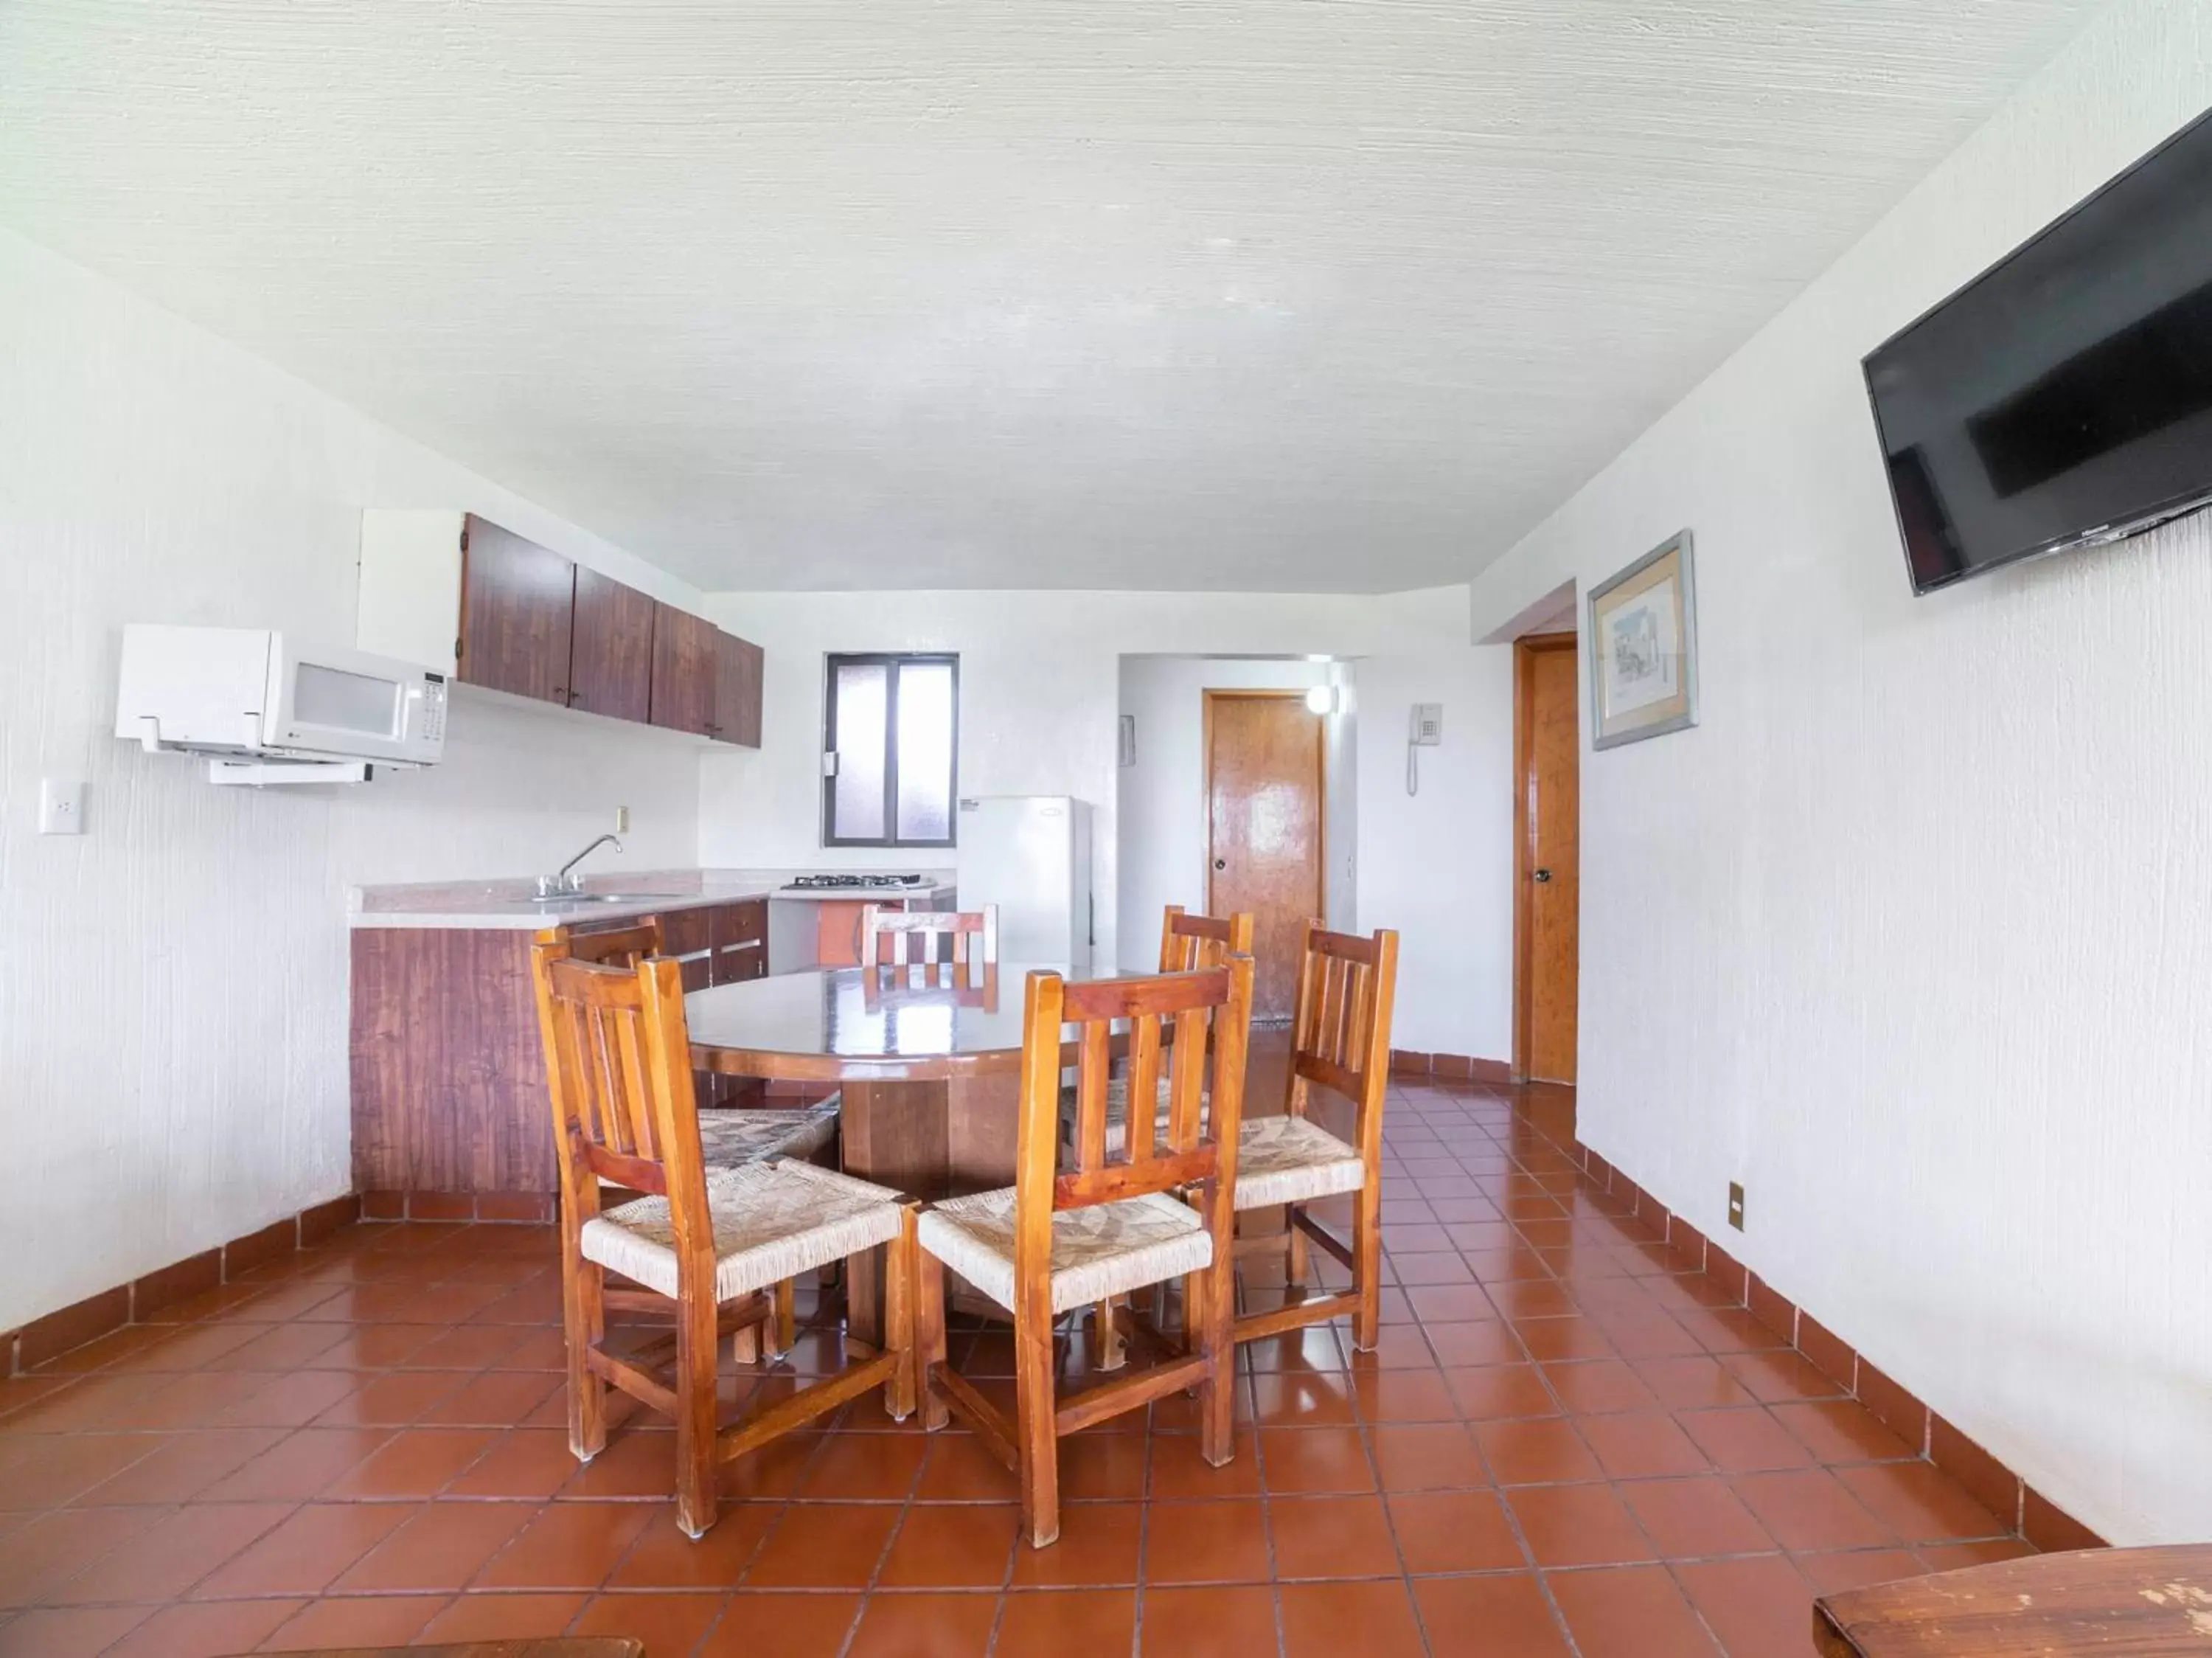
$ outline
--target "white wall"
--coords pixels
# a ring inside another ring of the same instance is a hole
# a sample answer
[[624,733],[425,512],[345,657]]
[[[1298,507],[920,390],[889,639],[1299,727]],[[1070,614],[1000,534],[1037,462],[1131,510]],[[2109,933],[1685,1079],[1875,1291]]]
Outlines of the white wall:
[[[1136,720],[1136,765],[1117,770],[1118,924],[1130,967],[1150,968],[1164,906],[1174,903],[1201,912],[1206,908],[1208,818],[1203,695],[1208,689],[1300,689],[1351,681],[1351,666],[1324,662],[1124,656],[1120,669],[1120,712]],[[1343,930],[1354,927],[1353,883],[1357,868],[1356,777],[1343,775],[1347,764],[1356,765],[1349,735],[1354,718],[1347,706],[1325,718],[1324,881],[1328,924]]]
[[[2212,1049],[2203,1039],[2212,963],[2212,722],[2203,644],[2212,626],[2212,526],[2202,516],[2126,545],[1999,572],[1926,600],[1910,598],[1857,364],[1861,355],[2212,103],[2212,12],[2189,0],[2122,0],[1796,302],[1474,587],[1478,633],[1571,576],[1595,582],[1686,524],[1697,532],[1702,724],[1692,731],[1583,759],[1581,1109],[1583,1137],[2088,1524],[2124,1543],[2212,1534]],[[1749,1232],[1726,1232],[1724,1186],[1747,1183]]]
[[[1399,988],[1394,1026],[1397,1047],[1503,1061],[1511,1059],[1512,822],[1512,666],[1510,648],[1443,645],[1419,651],[1383,655],[1358,663],[1360,859],[1358,909],[1362,929],[1395,928],[1401,934]],[[1419,752],[1419,795],[1407,794],[1407,730],[1411,706],[1425,701],[1443,704],[1443,741]]]
[[[517,707],[465,692],[454,708],[445,765],[350,789],[217,789],[185,758],[149,755],[111,736],[120,625],[130,619],[272,626],[335,643],[351,641],[359,510],[365,505],[470,507],[672,600],[696,604],[689,590],[228,345],[8,233],[0,232],[0,1131],[13,1158],[0,1230],[0,1329],[159,1267],[350,1188],[344,888],[358,882],[530,873],[553,864],[632,807],[631,867],[691,863],[697,844],[697,746],[690,740]],[[40,777],[88,778],[88,833],[80,839],[35,835]]]
[[[1030,592],[763,593],[716,594],[709,609],[719,621],[766,647],[763,745],[758,753],[715,752],[702,762],[702,861],[718,867],[883,867],[884,851],[820,846],[819,776],[823,655],[840,651],[945,649],[961,653],[961,790],[965,793],[1069,793],[1094,805],[1093,888],[1099,900],[1102,954],[1117,960],[1123,951],[1114,898],[1120,890],[1116,730],[1123,655],[1355,656],[1362,717],[1373,730],[1402,730],[1407,707],[1379,702],[1369,682],[1378,660],[1432,657],[1422,698],[1451,700],[1454,675],[1488,686],[1468,638],[1466,590],[1450,588],[1391,596]],[[1370,853],[1370,802],[1364,792],[1358,805],[1359,873],[1356,911],[1360,925],[1436,930],[1436,945],[1420,945],[1435,981],[1401,993],[1398,1045],[1497,1058],[1507,1016],[1486,1003],[1498,991],[1442,934],[1510,925],[1510,858],[1484,826],[1488,814],[1510,808],[1510,795],[1444,787],[1404,805],[1401,781],[1395,800],[1377,796],[1389,850],[1379,860]],[[1431,846],[1496,844],[1497,857],[1459,877],[1411,863],[1422,838]],[[1451,917],[1423,910],[1440,878],[1484,906]],[[1157,913],[1131,946],[1143,960],[1156,938]],[[1366,781],[1371,746],[1360,742],[1356,776]]]

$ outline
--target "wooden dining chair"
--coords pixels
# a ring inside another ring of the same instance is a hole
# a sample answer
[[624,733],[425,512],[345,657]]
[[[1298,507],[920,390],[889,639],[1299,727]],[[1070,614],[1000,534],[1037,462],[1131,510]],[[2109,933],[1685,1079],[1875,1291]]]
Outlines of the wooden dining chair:
[[[915,1335],[924,1428],[936,1429],[955,1411],[1018,1478],[1023,1529],[1032,1546],[1043,1547],[1059,1536],[1058,1438],[1192,1387],[1199,1395],[1200,1455],[1218,1467],[1233,1457],[1233,1191],[1254,966],[1247,954],[1202,972],[1071,983],[1042,970],[1027,975],[1014,1186],[936,1203],[923,1210],[917,1230]],[[1054,1325],[1060,1315],[1136,1289],[1180,1277],[1184,1287],[1185,1330],[1178,1341],[1128,1314],[1128,1336],[1164,1357],[1063,1399],[1056,1396]],[[1013,1315],[1016,1381],[1012,1420],[945,1362],[945,1272],[948,1268]],[[1105,1151],[1106,1088],[1113,1024],[1127,1021],[1133,1086],[1152,1099],[1164,1058],[1170,1103],[1164,1140],[1146,1128],[1118,1160]],[[1077,1030],[1079,1129],[1073,1151],[1063,1160],[1058,1128],[1065,1026]],[[1212,1061],[1211,1123],[1204,1120],[1209,1028]]]
[[[1239,1253],[1284,1249],[1287,1284],[1297,1300],[1236,1320],[1236,1339],[1241,1343],[1350,1314],[1357,1350],[1372,1351],[1379,1338],[1382,1250],[1380,1159],[1398,944],[1396,932],[1384,929],[1368,937],[1331,932],[1310,919],[1303,926],[1283,1114],[1245,1119],[1240,1131],[1235,1205],[1238,1211],[1285,1206],[1285,1234],[1240,1240]],[[1352,1102],[1353,1140],[1349,1144],[1320,1127],[1309,1117],[1310,1089],[1318,1084]],[[1309,1240],[1351,1271],[1354,1283],[1348,1290],[1328,1295],[1298,1295],[1307,1277]],[[1308,1204],[1342,1193],[1353,1197],[1352,1237],[1347,1246],[1307,1213]]]
[[963,978],[970,964],[994,967],[999,962],[998,908],[990,904],[975,911],[913,911],[870,905],[862,912],[860,966],[864,971],[927,965],[933,982],[941,975],[940,970],[949,963],[954,979]]
[[[1251,912],[1239,912],[1223,918],[1192,912],[1177,904],[1164,908],[1159,965],[1162,974],[1221,966],[1231,954],[1251,954],[1255,919]],[[1115,1157],[1122,1155],[1127,1143],[1128,1071],[1127,1061],[1117,1061],[1109,1077],[1107,1106],[1107,1152]],[[1126,1362],[1126,1350],[1117,1332],[1111,1302],[1101,1301],[1094,1310],[1091,1328],[1095,1359],[1100,1369],[1117,1370]],[[1071,1091],[1062,1094],[1063,1138],[1072,1140],[1074,1131],[1074,1097]],[[1158,1108],[1166,1108],[1164,1090]]]
[[[610,1385],[675,1419],[678,1523],[690,1537],[702,1537],[716,1518],[715,1468],[881,1385],[894,1419],[912,1413],[915,1390],[909,1283],[918,1205],[892,1191],[802,1161],[780,1158],[709,1171],[702,1160],[678,962],[650,956],[629,967],[576,961],[551,941],[533,945],[539,1020],[550,1076],[560,1183],[560,1226],[571,1451],[587,1462],[605,1447],[605,1388]],[[840,1373],[746,1411],[727,1427],[717,1425],[716,1356],[719,1337],[773,1314],[773,1289],[795,1276],[883,1246],[888,1248],[884,1347],[878,1352],[848,1340]],[[610,1308],[673,1314],[674,1332],[623,1357],[605,1347],[605,1314]],[[647,1195],[602,1211],[603,1180]],[[609,1271],[643,1287],[633,1292],[607,1288]]]
[[1219,966],[1228,954],[1251,954],[1255,919],[1252,912],[1237,912],[1222,918],[1189,911],[1181,905],[1170,905],[1164,907],[1159,969],[1162,972],[1184,972]]
[[[836,1094],[802,1106],[751,1105],[702,1107],[698,1117],[704,1161],[709,1168],[728,1167],[777,1156],[817,1161],[834,1143],[840,1125],[842,1099]],[[555,947],[545,957],[634,968],[642,960],[664,954],[664,934],[657,918],[618,929],[579,931],[560,926],[538,932],[536,942]]]

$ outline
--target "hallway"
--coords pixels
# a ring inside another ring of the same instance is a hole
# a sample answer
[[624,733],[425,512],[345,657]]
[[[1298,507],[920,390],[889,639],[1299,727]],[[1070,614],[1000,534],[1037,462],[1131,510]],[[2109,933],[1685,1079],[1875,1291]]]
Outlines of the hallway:
[[[1335,1328],[1248,1349],[1237,1461],[1216,1472],[1197,1458],[1181,1399],[1067,1442],[1065,1536],[1041,1555],[1013,1546],[1012,1481],[956,1427],[933,1440],[889,1422],[874,1399],[726,1472],[720,1522],[696,1546],[674,1530],[665,1432],[620,1430],[595,1466],[580,1470],[565,1449],[553,1250],[542,1228],[358,1224],[312,1250],[0,1386],[0,1654],[147,1658],[574,1631],[638,1634],[652,1655],[1069,1654],[1565,1655],[1596,1658],[1806,1658],[1814,1593],[2026,1551],[1992,1516],[1752,1319],[1576,1181],[1571,1093],[1395,1082],[1385,1135],[1390,1281],[1382,1350],[1355,1359]],[[1005,1338],[971,1331],[966,1367],[988,1369]],[[834,1337],[803,1336],[799,1361],[821,1363]],[[1281,1295],[1259,1271],[1245,1284],[1252,1305]]]

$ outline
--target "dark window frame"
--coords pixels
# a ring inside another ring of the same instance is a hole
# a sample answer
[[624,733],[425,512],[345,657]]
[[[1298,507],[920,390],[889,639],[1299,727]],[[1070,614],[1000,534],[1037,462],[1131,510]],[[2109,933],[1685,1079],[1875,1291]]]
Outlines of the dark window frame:
[[[836,776],[825,765],[822,784],[822,844],[825,848],[948,849],[956,846],[958,805],[957,789],[960,740],[960,667],[957,652],[830,652],[825,659],[822,748],[825,756],[836,753],[839,670],[847,667],[885,666],[884,835],[856,837],[836,834]],[[898,739],[898,691],[902,671],[908,666],[945,667],[951,671],[952,713],[947,789],[947,834],[940,838],[900,838],[896,833],[899,772]]]

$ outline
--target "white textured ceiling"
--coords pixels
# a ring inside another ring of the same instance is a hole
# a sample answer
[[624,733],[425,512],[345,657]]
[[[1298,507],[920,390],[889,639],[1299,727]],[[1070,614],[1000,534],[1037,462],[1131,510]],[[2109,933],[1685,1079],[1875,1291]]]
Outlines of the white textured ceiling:
[[1380,590],[1462,580],[1516,539],[1823,268],[2070,35],[2097,0],[5,0],[0,6],[0,220],[198,321],[609,538],[709,588],[1018,586]]

